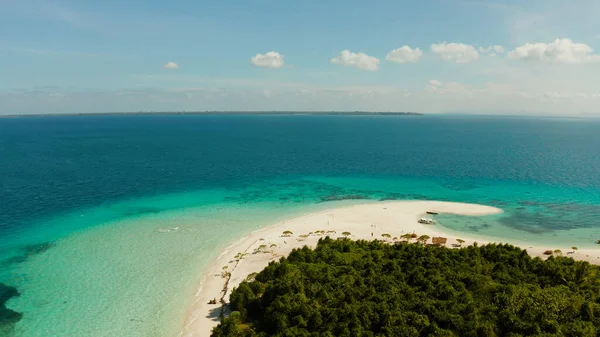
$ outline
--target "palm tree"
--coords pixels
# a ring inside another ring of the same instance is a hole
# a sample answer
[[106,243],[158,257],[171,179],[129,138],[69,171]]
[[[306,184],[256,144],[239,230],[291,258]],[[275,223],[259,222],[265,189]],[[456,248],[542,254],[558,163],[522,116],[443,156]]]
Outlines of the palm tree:
[[582,287],[587,281],[590,274],[590,267],[589,263],[582,261],[578,261],[577,260],[575,269],[576,268],[574,277],[574,281],[577,285],[578,287]]
[[287,237],[291,236],[292,234],[293,236],[293,232],[292,232],[288,230],[284,231],[282,234],[282,236]]
[[462,246],[465,242],[465,240],[461,239],[457,239],[455,240],[459,243],[459,247],[463,247]]
[[391,235],[387,233],[383,233],[385,234],[382,234],[382,238],[383,237],[387,239],[390,239],[391,237]]
[[351,233],[347,231],[346,231],[342,233],[342,235],[347,237],[351,235]]

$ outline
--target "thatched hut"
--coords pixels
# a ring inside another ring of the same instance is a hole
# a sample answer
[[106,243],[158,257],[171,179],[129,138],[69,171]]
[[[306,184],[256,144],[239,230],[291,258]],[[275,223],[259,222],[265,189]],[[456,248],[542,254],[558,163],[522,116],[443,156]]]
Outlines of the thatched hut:
[[445,245],[447,242],[447,238],[441,237],[433,237],[432,239],[432,243],[438,245]]

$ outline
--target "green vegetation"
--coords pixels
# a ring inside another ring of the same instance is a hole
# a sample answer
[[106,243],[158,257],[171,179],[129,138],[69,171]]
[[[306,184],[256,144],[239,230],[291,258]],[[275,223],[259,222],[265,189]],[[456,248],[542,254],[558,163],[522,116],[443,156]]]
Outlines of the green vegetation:
[[260,245],[258,248],[257,247],[254,251],[255,254],[259,253],[263,253],[267,252],[267,245],[265,244]]
[[286,258],[271,263],[250,282],[244,282],[232,292],[230,299],[232,314],[213,330],[212,337],[320,336],[455,336],[459,337],[510,336],[600,336],[600,269],[587,263],[560,256],[551,256],[545,261],[539,258],[531,258],[524,250],[508,245],[471,246],[461,249],[449,249],[441,247],[410,244],[393,245],[373,242],[323,238],[314,251],[306,247],[294,251]]
[[241,260],[242,259],[248,255],[248,253],[244,253],[240,252],[233,258],[237,261]]
[[250,282],[254,281],[255,277],[256,277],[257,273],[252,273],[248,275],[245,280],[246,282]]
[[351,233],[346,231],[342,233],[342,235],[347,237],[351,235]]
[[417,242],[422,243],[420,244],[424,244],[431,238],[427,235],[423,235],[417,238]]
[[409,242],[413,237],[413,235],[409,233],[401,235],[401,238],[405,240],[407,242]]

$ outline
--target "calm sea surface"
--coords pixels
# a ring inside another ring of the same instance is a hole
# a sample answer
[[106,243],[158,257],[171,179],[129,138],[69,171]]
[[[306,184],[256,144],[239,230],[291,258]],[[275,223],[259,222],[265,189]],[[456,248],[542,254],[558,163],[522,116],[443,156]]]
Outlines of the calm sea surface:
[[327,207],[370,200],[431,199],[489,204],[506,210],[502,215],[478,218],[441,216],[440,224],[452,230],[510,241],[593,248],[600,234],[600,120],[452,116],[61,116],[0,119],[0,328],[0,336],[178,336],[204,268],[234,239],[283,218]]

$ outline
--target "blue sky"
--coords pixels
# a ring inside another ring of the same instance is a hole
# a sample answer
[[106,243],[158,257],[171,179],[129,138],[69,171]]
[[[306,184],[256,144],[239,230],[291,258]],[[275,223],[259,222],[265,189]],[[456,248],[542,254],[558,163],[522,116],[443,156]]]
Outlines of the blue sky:
[[214,110],[357,110],[581,115],[600,112],[600,55],[600,22],[593,16],[600,12],[600,2],[588,0],[490,1],[480,0],[369,1],[247,1],[69,0],[0,0],[0,115],[13,113]]

